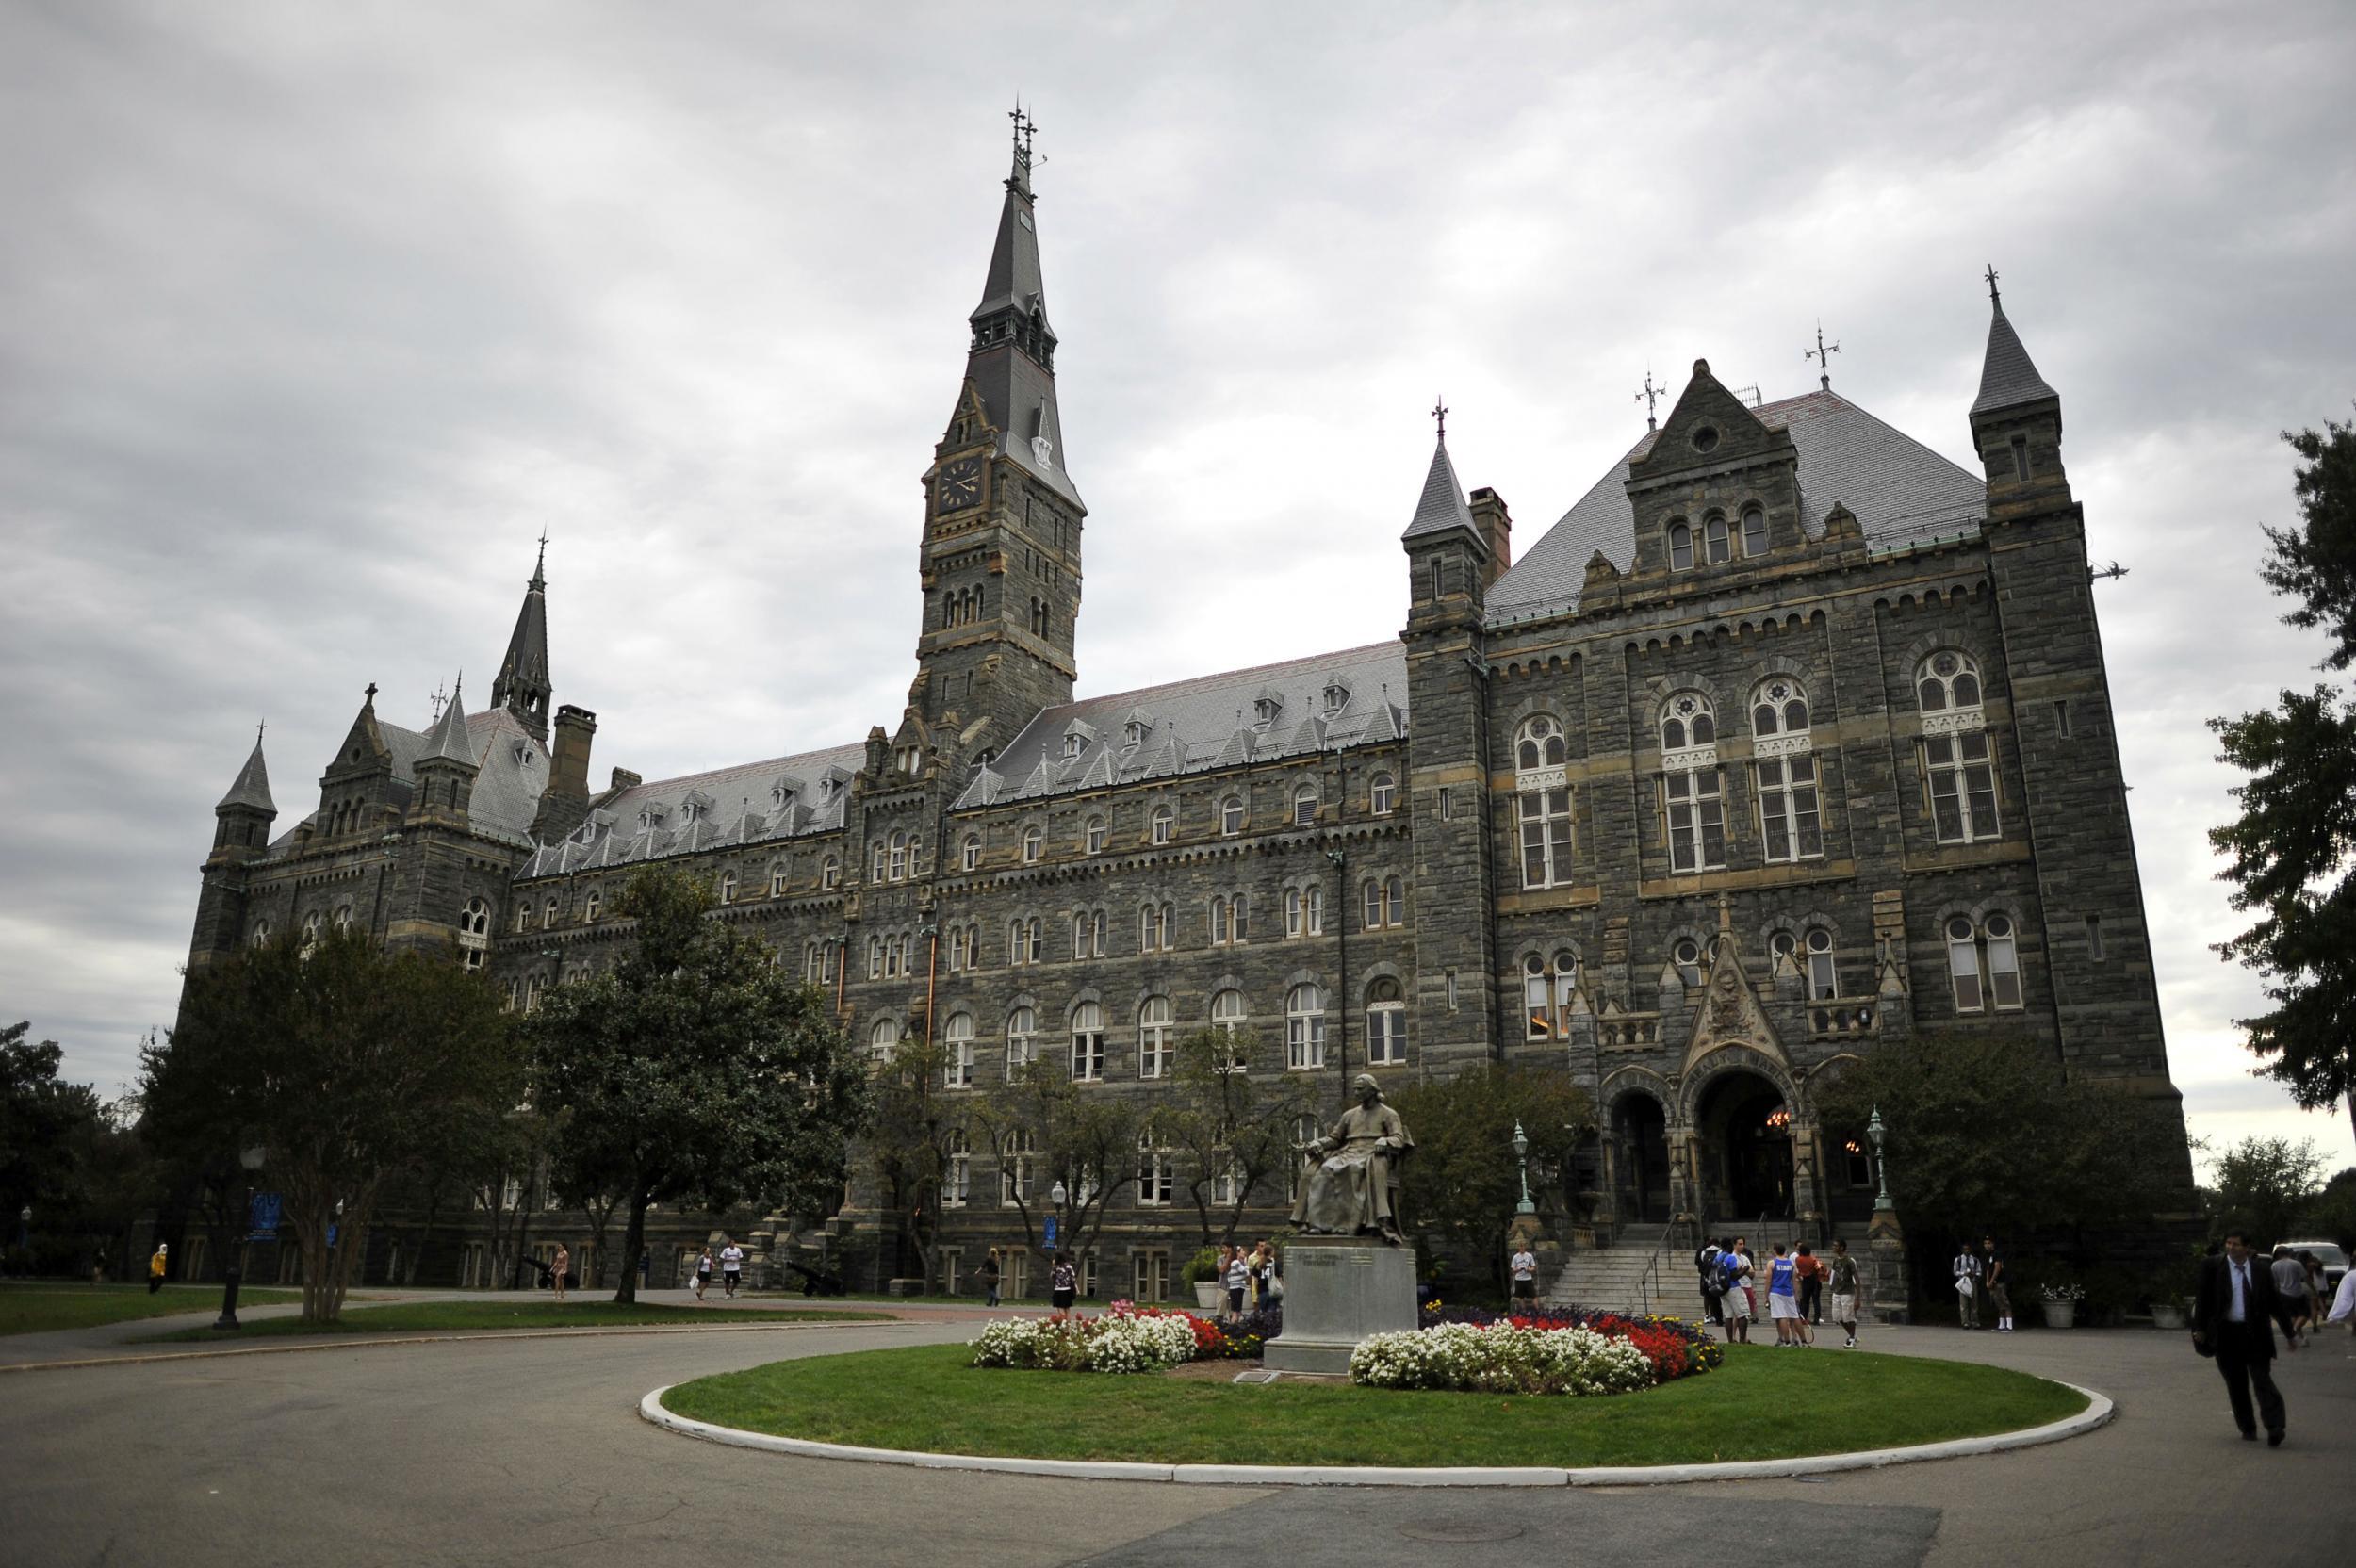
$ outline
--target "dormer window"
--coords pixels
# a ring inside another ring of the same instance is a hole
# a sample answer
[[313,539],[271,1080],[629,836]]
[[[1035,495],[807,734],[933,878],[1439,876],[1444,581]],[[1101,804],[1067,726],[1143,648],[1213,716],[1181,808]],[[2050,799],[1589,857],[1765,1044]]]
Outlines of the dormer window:
[[1277,719],[1282,708],[1282,699],[1270,694],[1263,694],[1254,703],[1255,721],[1263,727],[1272,724]]
[[788,808],[793,805],[794,792],[781,786],[772,790],[773,806],[780,809]]
[[1329,717],[1341,711],[1348,704],[1350,695],[1349,688],[1338,681],[1327,683],[1322,693],[1324,713]]
[[1066,733],[1063,739],[1063,757],[1067,760],[1076,759],[1080,756],[1085,746],[1085,738],[1076,731]]
[[517,743],[514,748],[515,761],[520,766],[529,764],[532,759],[531,749],[528,744]]
[[1150,732],[1148,725],[1140,719],[1131,719],[1124,727],[1124,734],[1127,743],[1132,746],[1141,745],[1147,741]]

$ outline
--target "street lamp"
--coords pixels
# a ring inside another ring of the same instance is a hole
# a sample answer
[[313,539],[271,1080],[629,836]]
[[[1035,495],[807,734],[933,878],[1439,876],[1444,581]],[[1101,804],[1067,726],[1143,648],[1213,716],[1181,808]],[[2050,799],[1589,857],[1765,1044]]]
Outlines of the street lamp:
[[1876,1214],[1894,1211],[1887,1182],[1887,1163],[1884,1149],[1886,1129],[1876,1105],[1872,1112],[1867,1128],[1868,1135],[1874,1152],[1878,1179],[1878,1193],[1874,1205]]
[[266,1155],[264,1148],[258,1145],[240,1150],[238,1160],[244,1173],[242,1200],[234,1215],[235,1245],[224,1271],[224,1289],[221,1312],[213,1327],[218,1331],[235,1331],[240,1328],[236,1310],[251,1231],[251,1216],[254,1174],[262,1168]]
[[1529,1144],[1522,1126],[1517,1119],[1511,1143],[1519,1164],[1521,1195],[1516,1207],[1516,1215],[1534,1215],[1536,1209],[1528,1185],[1527,1173],[1527,1154]]
[[1060,1250],[1063,1241],[1062,1231],[1063,1210],[1070,1192],[1059,1178],[1052,1184],[1049,1195],[1054,1212],[1051,1217],[1055,1219],[1055,1235],[1050,1238],[1050,1250]]

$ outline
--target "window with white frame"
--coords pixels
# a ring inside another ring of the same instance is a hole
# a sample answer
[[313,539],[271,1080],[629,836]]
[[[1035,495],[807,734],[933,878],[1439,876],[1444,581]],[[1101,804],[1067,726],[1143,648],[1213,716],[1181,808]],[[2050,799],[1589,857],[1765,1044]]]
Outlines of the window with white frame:
[[1169,1298],[1170,1255],[1166,1250],[1149,1249],[1133,1253],[1133,1298],[1139,1302],[1159,1302]]
[[1245,1054],[1247,1049],[1248,1009],[1242,991],[1225,988],[1213,995],[1209,1014],[1211,1026],[1226,1037],[1227,1045],[1225,1067],[1232,1070],[1245,1069],[1248,1065]]
[[821,865],[820,883],[822,890],[831,890],[841,887],[841,863],[839,858],[833,855],[825,856]]
[[1823,926],[1812,926],[1805,933],[1804,945],[1806,956],[1808,994],[1811,1000],[1828,1000],[1840,994],[1833,939],[1830,931]]
[[872,980],[880,979],[883,973],[885,940],[880,935],[868,938],[868,977]]
[[1983,693],[1981,676],[1974,659],[1955,649],[1941,649],[1925,658],[1917,675],[1918,706],[1924,716],[1940,713],[1968,713],[1982,708]]
[[1690,525],[1682,519],[1672,521],[1666,532],[1672,570],[1690,570],[1694,564],[1693,533]]
[[945,1032],[944,1086],[953,1090],[974,1087],[974,1024],[971,1014],[960,1011],[952,1014],[946,1021]]
[[1106,846],[1109,835],[1108,824],[1103,816],[1090,816],[1085,825],[1084,835],[1085,852],[1091,855],[1102,853]]
[[1941,843],[1969,843],[2001,837],[2001,824],[1996,792],[1993,742],[1985,730],[1923,737],[1922,743],[1925,788],[1936,838]]
[[982,847],[982,842],[979,835],[968,834],[962,841],[960,848],[960,864],[962,872],[971,873],[977,869],[980,861]]
[[1001,1148],[1000,1187],[1002,1207],[1014,1207],[1020,1202],[1028,1203],[1033,1190],[1033,1179],[1038,1156],[1036,1135],[1027,1129],[1007,1134]]
[[1370,783],[1368,794],[1368,808],[1370,815],[1384,816],[1392,814],[1396,808],[1396,783],[1393,776],[1386,772],[1375,774]]
[[1223,836],[1235,836],[1241,833],[1245,825],[1245,808],[1241,796],[1230,795],[1223,798],[1220,805],[1220,830]]
[[1176,1158],[1173,1151],[1164,1145],[1159,1129],[1150,1120],[1139,1133],[1137,1143],[1137,1201],[1140,1206],[1162,1206],[1171,1202],[1175,1190]]
[[1809,708],[1804,689],[1791,678],[1774,677],[1760,683],[1753,694],[1751,710],[1758,802],[1763,858],[1770,863],[1819,857],[1823,852],[1818,770],[1811,753]]
[[[1315,1114],[1304,1113],[1295,1116],[1292,1124],[1292,1143],[1305,1145],[1321,1138],[1324,1131]],[[1289,1161],[1290,1178],[1287,1189],[1287,1200],[1298,1200],[1301,1173],[1305,1162],[1299,1160]]]
[[1731,557],[1731,536],[1727,522],[1723,514],[1712,514],[1705,519],[1701,534],[1701,551],[1708,564],[1725,564]]
[[826,949],[824,943],[812,942],[805,946],[803,976],[807,983],[822,983],[826,977]]
[[1073,1081],[1098,1082],[1103,1080],[1105,1064],[1105,1049],[1102,1008],[1097,1003],[1082,1003],[1072,1010],[1071,1024],[1071,1075]]
[[322,925],[322,915],[314,909],[303,916],[300,928],[300,945],[302,953],[306,956],[315,949],[319,941]]
[[[459,939],[465,969],[471,972],[482,970],[487,962],[491,917],[489,906],[483,898],[470,898],[462,910],[459,924]],[[305,940],[307,945],[317,938],[316,928],[306,928]]]
[[1024,864],[1036,863],[1040,859],[1043,850],[1043,830],[1036,825],[1029,825],[1024,828],[1022,835],[1022,859]]
[[963,1128],[951,1128],[944,1136],[945,1167],[942,1183],[941,1200],[943,1208],[963,1208],[969,1205],[971,1188],[971,1136]]
[[1534,953],[1524,958],[1523,989],[1525,1004],[1525,1038],[1531,1040],[1567,1039],[1579,979],[1578,956],[1567,950],[1559,950],[1550,956]]
[[2009,915],[1990,912],[1976,928],[1970,917],[1955,915],[1946,922],[1947,948],[1956,1012],[2021,1010],[2024,1004],[2015,928]]
[[876,1021],[871,1029],[870,1039],[871,1057],[878,1061],[887,1061],[895,1054],[900,1038],[900,1029],[896,1020],[887,1017]]
[[871,841],[869,848],[869,863],[867,878],[871,884],[880,884],[885,880],[886,850],[884,842],[880,838]]
[[1211,1203],[1216,1206],[1232,1206],[1242,1200],[1245,1172],[1225,1146],[1215,1146],[1211,1152]]
[[1525,788],[1517,792],[1516,804],[1521,859],[1522,883],[1526,890],[1550,887],[1571,880],[1573,844],[1570,791],[1566,784],[1541,788]]
[[1698,693],[1690,691],[1675,694],[1663,706],[1660,727],[1663,753],[1677,753],[1694,747],[1715,745],[1714,710],[1707,698]]
[[1321,935],[1324,891],[1321,886],[1313,885],[1306,888],[1287,889],[1285,895],[1285,929],[1288,938]]
[[1138,1016],[1138,1054],[1140,1078],[1153,1079],[1166,1076],[1172,1063],[1172,1007],[1169,997],[1156,995],[1147,998],[1141,1005]]
[[1672,960],[1683,984],[1690,988],[1701,985],[1701,949],[1698,941],[1691,937],[1678,939],[1673,946]]
[[1298,985],[1288,992],[1286,1005],[1287,1067],[1294,1070],[1312,1070],[1323,1068],[1325,1054],[1325,1000],[1321,988],[1312,983]]
[[887,879],[894,882],[904,880],[908,874],[910,848],[909,837],[905,831],[895,831],[890,835],[888,842],[888,863]]
[[788,874],[785,862],[772,862],[768,874],[768,893],[773,898],[785,896],[788,889]]
[[1153,808],[1149,820],[1149,841],[1157,846],[1170,844],[1174,831],[1175,813],[1170,806],[1164,805]]
[[1720,773],[1715,767],[1667,774],[1661,780],[1662,819],[1670,849],[1672,872],[1688,873],[1724,867],[1726,845]]
[[531,928],[532,910],[529,899],[518,900],[515,912],[514,930],[519,933],[527,931]]
[[1368,987],[1366,1012],[1366,1060],[1370,1066],[1401,1065],[1405,1060],[1405,1005],[1400,982],[1386,976],[1375,979]]
[[1241,943],[1247,940],[1248,912],[1248,895],[1239,892],[1233,895],[1217,895],[1210,902],[1211,942],[1215,945]]
[[544,906],[542,929],[553,929],[558,920],[560,906],[558,899],[552,896],[546,900]]
[[732,904],[735,900],[739,878],[733,871],[723,874],[719,886],[719,902],[723,905]]
[[1139,908],[1139,947],[1141,952],[1150,953],[1168,951],[1173,946],[1171,936],[1173,924],[1174,906],[1168,903],[1149,903]]
[[1040,946],[1040,922],[1037,917],[1013,919],[1008,924],[1008,964],[1015,966],[1030,965],[1039,961]]
[[1292,819],[1294,826],[1309,826],[1316,823],[1318,806],[1318,793],[1315,786],[1303,784],[1297,789],[1294,795]]
[[1037,1030],[1036,1014],[1032,1006],[1023,1005],[1010,1009],[1006,1027],[1006,1066],[1009,1077],[1035,1060],[1037,1055]]
[[1396,927],[1404,923],[1403,878],[1395,876],[1368,878],[1362,886],[1362,928],[1369,930]]
[[[348,934],[352,926],[352,909],[349,902],[337,906],[332,917],[332,923],[337,934]],[[483,912],[481,934],[487,939],[490,923],[489,910],[486,905]]]

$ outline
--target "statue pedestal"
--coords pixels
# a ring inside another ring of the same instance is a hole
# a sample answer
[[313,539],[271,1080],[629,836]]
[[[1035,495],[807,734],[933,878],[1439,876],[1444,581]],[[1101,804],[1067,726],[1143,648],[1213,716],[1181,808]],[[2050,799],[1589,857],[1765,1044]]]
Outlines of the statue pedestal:
[[1414,1249],[1385,1245],[1372,1237],[1307,1234],[1294,1237],[1284,1249],[1283,1332],[1264,1346],[1264,1366],[1271,1371],[1346,1374],[1351,1353],[1361,1340],[1377,1333],[1417,1329]]

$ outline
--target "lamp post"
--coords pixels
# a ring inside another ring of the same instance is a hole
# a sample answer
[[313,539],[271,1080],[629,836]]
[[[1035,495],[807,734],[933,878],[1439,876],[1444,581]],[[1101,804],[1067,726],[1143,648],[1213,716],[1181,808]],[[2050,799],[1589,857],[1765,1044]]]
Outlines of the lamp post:
[[1527,1173],[1527,1153],[1529,1145],[1523,1127],[1516,1119],[1511,1144],[1516,1156],[1519,1168],[1521,1195],[1515,1211],[1518,1216],[1535,1215],[1535,1207],[1528,1185]]
[[1055,1234],[1049,1239],[1049,1249],[1051,1252],[1060,1250],[1064,1245],[1063,1227],[1063,1209],[1069,1196],[1068,1189],[1059,1178],[1052,1185],[1049,1194]]
[[1879,1191],[1873,1207],[1876,1214],[1894,1212],[1887,1183],[1887,1163],[1884,1149],[1886,1128],[1876,1106],[1873,1111],[1866,1130],[1874,1152]]
[[240,1203],[233,1217],[235,1244],[224,1270],[224,1289],[221,1312],[213,1327],[217,1330],[237,1331],[240,1326],[236,1312],[251,1230],[251,1214],[254,1174],[262,1168],[266,1155],[261,1145],[240,1150],[238,1159],[243,1175],[243,1189]]

